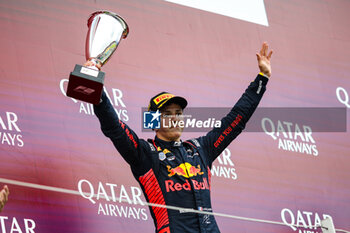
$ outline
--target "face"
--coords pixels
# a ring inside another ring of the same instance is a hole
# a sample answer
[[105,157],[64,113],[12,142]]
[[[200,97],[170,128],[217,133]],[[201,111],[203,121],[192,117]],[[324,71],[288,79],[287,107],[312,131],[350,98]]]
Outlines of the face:
[[181,122],[183,122],[183,116],[182,118],[183,111],[179,104],[172,103],[168,105],[167,105],[161,109],[161,125],[160,129],[155,129],[157,137],[163,140],[168,141],[179,141],[183,130],[183,125],[182,127]]

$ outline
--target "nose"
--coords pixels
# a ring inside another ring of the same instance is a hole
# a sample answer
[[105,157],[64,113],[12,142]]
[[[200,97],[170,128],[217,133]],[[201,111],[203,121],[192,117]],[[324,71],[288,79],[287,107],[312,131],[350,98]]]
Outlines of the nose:
[[178,121],[179,119],[179,117],[175,114],[174,113],[171,117],[171,120],[174,121]]

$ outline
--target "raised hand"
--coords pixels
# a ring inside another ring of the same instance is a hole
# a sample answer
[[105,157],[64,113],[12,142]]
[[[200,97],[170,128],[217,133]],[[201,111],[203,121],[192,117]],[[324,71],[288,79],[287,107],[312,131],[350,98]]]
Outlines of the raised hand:
[[271,50],[268,54],[268,46],[267,42],[263,42],[262,47],[259,53],[256,53],[259,68],[262,73],[269,77],[271,76],[271,66],[270,61],[273,51]]

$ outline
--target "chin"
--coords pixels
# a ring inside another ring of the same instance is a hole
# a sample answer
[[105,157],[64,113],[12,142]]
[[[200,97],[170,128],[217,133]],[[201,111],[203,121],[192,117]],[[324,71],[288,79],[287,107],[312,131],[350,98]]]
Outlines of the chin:
[[181,137],[182,133],[182,132],[181,130],[177,130],[168,134],[168,138],[172,140],[173,141],[175,141]]
[[174,133],[168,136],[168,137],[171,141],[175,141],[181,137],[181,133]]
[[173,128],[165,130],[161,129],[155,132],[162,138],[163,138],[169,141],[174,141],[179,140],[182,134],[183,129],[179,128]]

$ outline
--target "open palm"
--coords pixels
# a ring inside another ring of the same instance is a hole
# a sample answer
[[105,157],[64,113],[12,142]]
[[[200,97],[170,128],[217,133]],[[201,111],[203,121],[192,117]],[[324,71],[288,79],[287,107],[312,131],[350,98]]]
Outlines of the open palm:
[[261,72],[267,76],[270,77],[271,75],[271,66],[270,61],[273,51],[271,50],[268,54],[268,46],[267,42],[262,43],[262,47],[259,53],[255,54],[257,55],[258,64],[260,71]]

